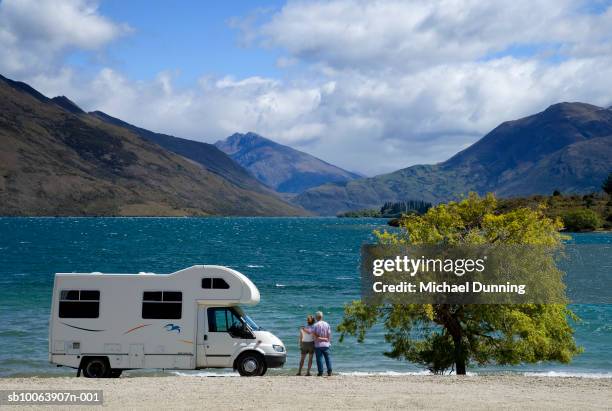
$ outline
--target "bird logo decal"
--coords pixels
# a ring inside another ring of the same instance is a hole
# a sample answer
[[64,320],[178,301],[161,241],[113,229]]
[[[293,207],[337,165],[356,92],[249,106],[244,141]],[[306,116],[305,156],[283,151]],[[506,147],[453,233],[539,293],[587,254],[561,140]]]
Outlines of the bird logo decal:
[[178,325],[171,323],[167,324],[163,327],[169,332],[172,332],[176,331],[177,334],[181,332],[181,327]]

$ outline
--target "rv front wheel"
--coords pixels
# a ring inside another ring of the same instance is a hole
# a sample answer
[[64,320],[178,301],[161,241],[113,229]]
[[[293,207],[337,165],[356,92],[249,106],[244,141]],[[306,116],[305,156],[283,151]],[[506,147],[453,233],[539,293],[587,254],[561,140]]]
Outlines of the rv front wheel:
[[102,358],[90,358],[92,359],[87,359],[85,363],[82,367],[83,375],[88,378],[104,378],[108,377],[110,372],[110,368],[107,360]]
[[240,375],[249,377],[254,376],[261,376],[265,371],[265,364],[262,354],[249,352],[244,354],[238,359],[237,364],[237,369]]

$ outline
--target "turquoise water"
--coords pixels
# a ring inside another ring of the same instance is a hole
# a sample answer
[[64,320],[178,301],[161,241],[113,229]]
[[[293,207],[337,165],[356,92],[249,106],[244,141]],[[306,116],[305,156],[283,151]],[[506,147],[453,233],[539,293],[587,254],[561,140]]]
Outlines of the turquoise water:
[[[271,372],[288,373],[295,369],[297,362],[297,330],[306,315],[320,309],[325,312],[330,323],[335,326],[341,318],[343,304],[359,297],[359,248],[362,243],[373,241],[372,230],[385,227],[383,220],[368,219],[301,218],[0,218],[0,376],[74,374],[72,370],[53,367],[47,363],[47,327],[54,272],[150,272],[167,273],[196,264],[216,264],[230,266],[244,273],[254,281],[261,293],[261,304],[247,310],[258,323],[283,339],[290,352],[286,369]],[[536,372],[554,375],[565,374],[612,375],[612,305],[577,305],[573,307],[583,321],[576,326],[576,340],[586,350],[569,365],[543,364],[508,367],[471,368],[475,372]],[[381,354],[387,347],[380,328],[376,328],[361,345],[350,339],[333,347],[335,370],[342,372],[421,372],[415,365],[386,358]],[[612,243],[611,234],[578,234],[572,240],[577,243]]]

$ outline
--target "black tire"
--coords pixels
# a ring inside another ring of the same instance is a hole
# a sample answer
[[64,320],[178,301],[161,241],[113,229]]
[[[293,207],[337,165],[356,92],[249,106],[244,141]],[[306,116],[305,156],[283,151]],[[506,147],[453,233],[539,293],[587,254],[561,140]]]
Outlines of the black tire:
[[123,370],[121,369],[111,369],[110,372],[110,378],[119,378],[121,375]]
[[241,355],[237,360],[237,369],[240,375],[246,377],[261,376],[266,370],[265,362],[263,357],[261,354],[254,352],[248,352]]
[[83,375],[87,378],[107,378],[110,374],[111,370],[107,359],[103,358],[96,358],[98,357],[84,360],[84,364],[82,366]]

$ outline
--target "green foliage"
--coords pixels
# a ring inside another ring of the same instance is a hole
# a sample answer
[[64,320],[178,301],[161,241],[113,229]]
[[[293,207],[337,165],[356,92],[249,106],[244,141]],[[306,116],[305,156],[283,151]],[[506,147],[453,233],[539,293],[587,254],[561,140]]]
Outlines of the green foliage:
[[361,210],[349,211],[342,213],[338,214],[337,217],[342,218],[360,218],[369,217],[378,218],[382,217],[379,210],[377,209],[363,209]]
[[[570,321],[578,319],[565,304],[477,305],[446,304],[400,305],[367,305],[359,300],[345,306],[344,317],[338,328],[342,338],[348,335],[355,336],[362,342],[368,330],[378,322],[382,322],[386,331],[385,337],[392,349],[385,354],[392,358],[403,359],[419,364],[435,373],[442,373],[454,367],[457,374],[465,374],[468,364],[484,365],[490,363],[514,365],[526,362],[551,361],[567,362],[582,350],[576,346]],[[560,220],[546,217],[542,206],[534,209],[522,207],[499,213],[497,199],[492,194],[482,198],[472,193],[461,202],[452,202],[432,207],[423,215],[406,215],[400,221],[401,233],[376,232],[380,244],[444,244],[455,245],[506,244],[543,245],[541,259],[553,259],[551,251],[562,247],[560,230],[562,226]],[[560,279],[557,287],[564,287]],[[550,269],[557,270],[552,263]]]
[[[608,216],[612,213],[612,200],[610,196],[602,193],[593,193],[585,195],[579,195],[575,194],[546,196],[538,195],[527,197],[504,199],[498,199],[497,212],[505,212],[523,207],[535,209],[544,204],[546,206],[543,210],[545,216],[553,219],[560,218],[564,220],[565,215],[580,209],[586,209],[590,210],[598,215],[600,221],[606,221]],[[575,229],[565,225],[565,230],[570,231],[580,231],[580,229]],[[603,226],[604,229],[611,229],[612,225],[606,222]]]
[[573,231],[591,231],[596,229],[601,226],[601,222],[600,218],[597,213],[589,209],[577,209],[567,212],[563,217],[563,221],[564,225],[568,230]]
[[423,214],[431,207],[431,203],[420,200],[407,200],[409,201],[393,202],[387,202],[379,209],[365,209],[345,212],[337,215],[341,218],[345,217],[350,218],[368,217],[383,218],[395,218],[400,217],[404,214]]

